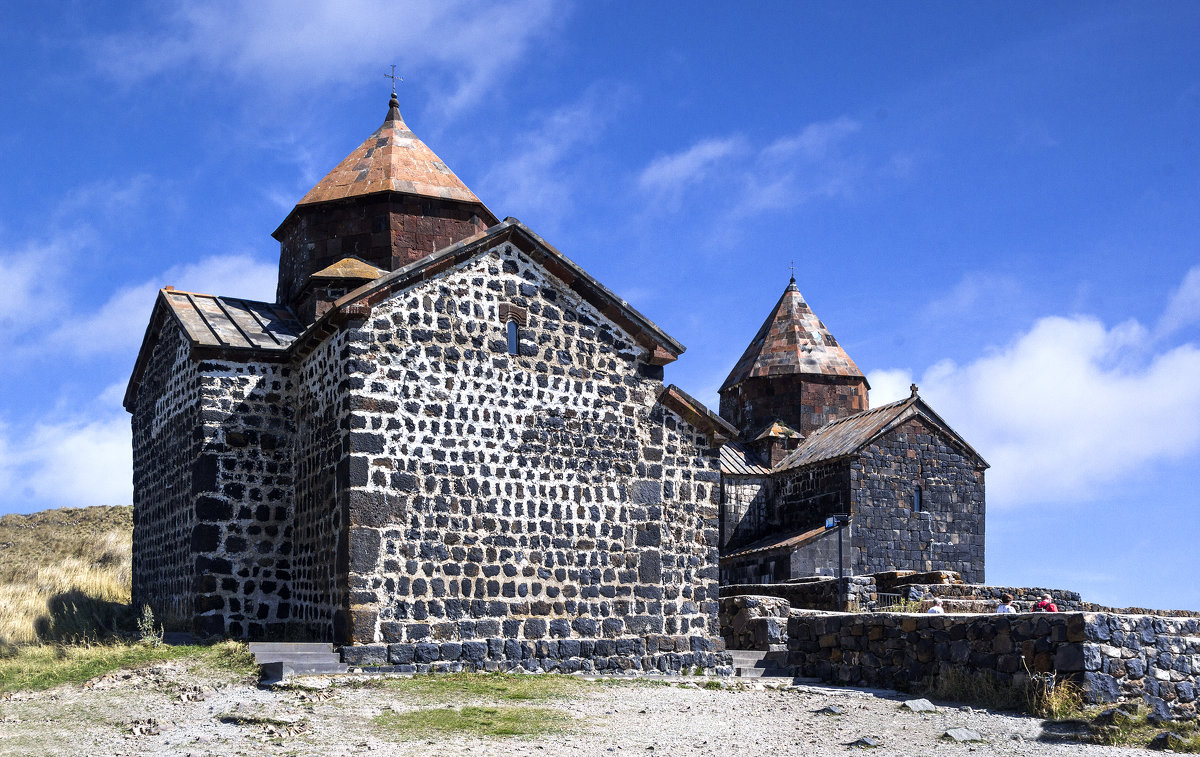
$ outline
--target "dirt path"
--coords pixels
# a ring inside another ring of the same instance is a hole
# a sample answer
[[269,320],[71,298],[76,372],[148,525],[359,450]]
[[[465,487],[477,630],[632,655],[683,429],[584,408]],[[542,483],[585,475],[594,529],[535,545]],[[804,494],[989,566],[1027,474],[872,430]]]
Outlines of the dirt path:
[[[421,707],[472,704],[472,700],[432,701],[383,687],[339,684],[319,689],[260,689],[249,681],[228,681],[173,662],[137,671],[111,674],[81,687],[61,687],[47,692],[18,693],[0,701],[0,754],[95,755],[475,755],[599,755],[628,754],[715,755],[813,755],[858,753],[850,744],[865,735],[877,739],[881,746],[866,751],[874,755],[1134,755],[1148,751],[1043,741],[1042,720],[945,705],[938,713],[919,714],[900,709],[900,695],[851,689],[807,686],[774,690],[760,688],[707,690],[693,684],[656,685],[652,683],[588,684],[569,699],[503,703],[507,706],[552,708],[570,715],[572,733],[530,738],[405,737],[379,727],[372,719],[390,710],[401,712]],[[984,741],[958,744],[941,736],[951,727],[975,730]],[[830,715],[815,712],[833,704],[844,714]]]

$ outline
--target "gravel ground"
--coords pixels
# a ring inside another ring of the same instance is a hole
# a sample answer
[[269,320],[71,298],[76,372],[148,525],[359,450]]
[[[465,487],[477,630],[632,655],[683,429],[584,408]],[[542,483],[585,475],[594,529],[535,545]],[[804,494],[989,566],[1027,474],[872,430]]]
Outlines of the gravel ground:
[[[881,745],[866,751],[874,755],[994,754],[1013,755],[1135,755],[1149,751],[1047,741],[1040,719],[946,705],[937,713],[917,714],[899,707],[904,697],[894,692],[815,686],[768,688],[754,684],[713,691],[676,679],[671,686],[644,682],[589,686],[572,699],[503,703],[509,706],[552,707],[566,712],[575,720],[574,733],[533,738],[405,738],[380,731],[370,720],[383,712],[444,704],[417,701],[412,694],[386,689],[332,683],[327,679],[307,679],[306,686],[262,690],[249,681],[231,681],[188,670],[183,663],[175,662],[103,676],[82,687],[63,686],[47,692],[19,693],[0,699],[0,754],[75,755],[352,755],[375,753],[393,755],[599,755],[628,754],[715,755],[800,755],[857,753],[851,742],[868,735]],[[958,744],[941,736],[951,727],[975,730],[984,741]],[[829,704],[844,710],[840,716],[816,713]]]

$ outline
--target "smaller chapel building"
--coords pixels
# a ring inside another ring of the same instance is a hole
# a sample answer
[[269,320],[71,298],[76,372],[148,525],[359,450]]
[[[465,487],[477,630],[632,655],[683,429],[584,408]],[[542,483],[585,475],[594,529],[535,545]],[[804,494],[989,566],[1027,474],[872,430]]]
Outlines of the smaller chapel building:
[[721,584],[773,583],[821,575],[852,575],[897,570],[956,570],[968,584],[984,582],[985,461],[919,397],[915,385],[909,398],[868,410],[868,381],[803,298],[793,280],[720,389],[722,415],[738,428],[739,438],[722,447]]

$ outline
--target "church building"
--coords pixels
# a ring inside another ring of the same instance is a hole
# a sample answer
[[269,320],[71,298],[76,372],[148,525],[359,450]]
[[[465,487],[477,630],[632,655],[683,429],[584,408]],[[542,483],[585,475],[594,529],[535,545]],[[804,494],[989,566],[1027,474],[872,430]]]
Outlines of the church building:
[[302,637],[348,645],[362,663],[411,663],[415,649],[436,650],[436,662],[472,669],[625,670],[713,668],[721,642],[717,626],[718,579],[778,580],[830,570],[821,523],[829,511],[849,514],[852,570],[936,564],[982,577],[983,461],[918,398],[868,411],[866,380],[791,286],[722,389],[720,416],[663,378],[684,347],[517,219],[498,219],[404,123],[394,93],[384,123],[300,200],[272,235],[281,243],[276,301],[261,302],[165,287],[158,296],[124,401],[132,417],[134,454],[134,605],[148,604],[169,627],[247,638]]

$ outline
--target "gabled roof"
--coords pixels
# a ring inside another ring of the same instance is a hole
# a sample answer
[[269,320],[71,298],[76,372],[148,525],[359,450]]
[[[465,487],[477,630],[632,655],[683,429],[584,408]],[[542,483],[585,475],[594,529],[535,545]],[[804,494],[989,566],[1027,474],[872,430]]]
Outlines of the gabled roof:
[[850,377],[866,379],[826,327],[816,316],[801,295],[792,279],[777,304],[721,387],[722,391],[749,378],[789,374],[809,374]]
[[632,336],[634,340],[651,352],[648,361],[659,366],[671,362],[687,349],[629,304],[601,284],[579,266],[515,218],[508,218],[480,233],[451,245],[383,276],[352,291],[336,301],[331,309],[308,330],[312,333],[325,319],[336,318],[339,310],[349,307],[369,306],[384,299],[392,293],[433,277],[492,249],[499,244],[510,242],[578,294],[586,301]]
[[982,457],[914,392],[909,398],[834,420],[813,432],[790,454],[775,467],[776,471],[800,467],[841,457],[855,453],[877,438],[913,417],[920,417],[940,431],[982,467],[989,467]]
[[802,434],[785,423],[782,420],[776,419],[762,429],[763,430],[754,437],[754,441],[758,441],[769,438],[803,438]]
[[397,97],[393,93],[385,121],[378,129],[312,188],[296,205],[300,206],[390,191],[437,198],[457,200],[482,205],[480,201],[437,155],[412,132],[401,117]]
[[223,297],[164,288],[159,293],[124,399],[125,408],[130,409],[160,330],[166,318],[174,319],[195,348],[208,348],[221,351],[253,352],[257,355],[283,357],[304,329],[289,309],[275,304],[229,297]]
[[327,267],[312,274],[310,279],[354,279],[373,280],[387,273],[387,271],[376,267],[356,257],[351,256],[341,259]]
[[[420,283],[508,242],[514,245],[563,283],[647,350],[644,361],[660,366],[675,360],[687,348],[514,218],[509,218],[481,233],[447,247],[413,263],[368,282],[337,300],[317,321],[304,330],[290,309],[280,305],[170,290],[160,292],[126,395],[125,406],[130,408],[162,324],[168,316],[179,322],[194,348],[246,355],[253,353],[253,359],[283,360],[308,351],[335,331],[348,318],[368,316],[371,306],[395,292]],[[724,420],[672,385],[664,399],[695,415],[688,420],[718,437],[736,437],[736,430]]]

